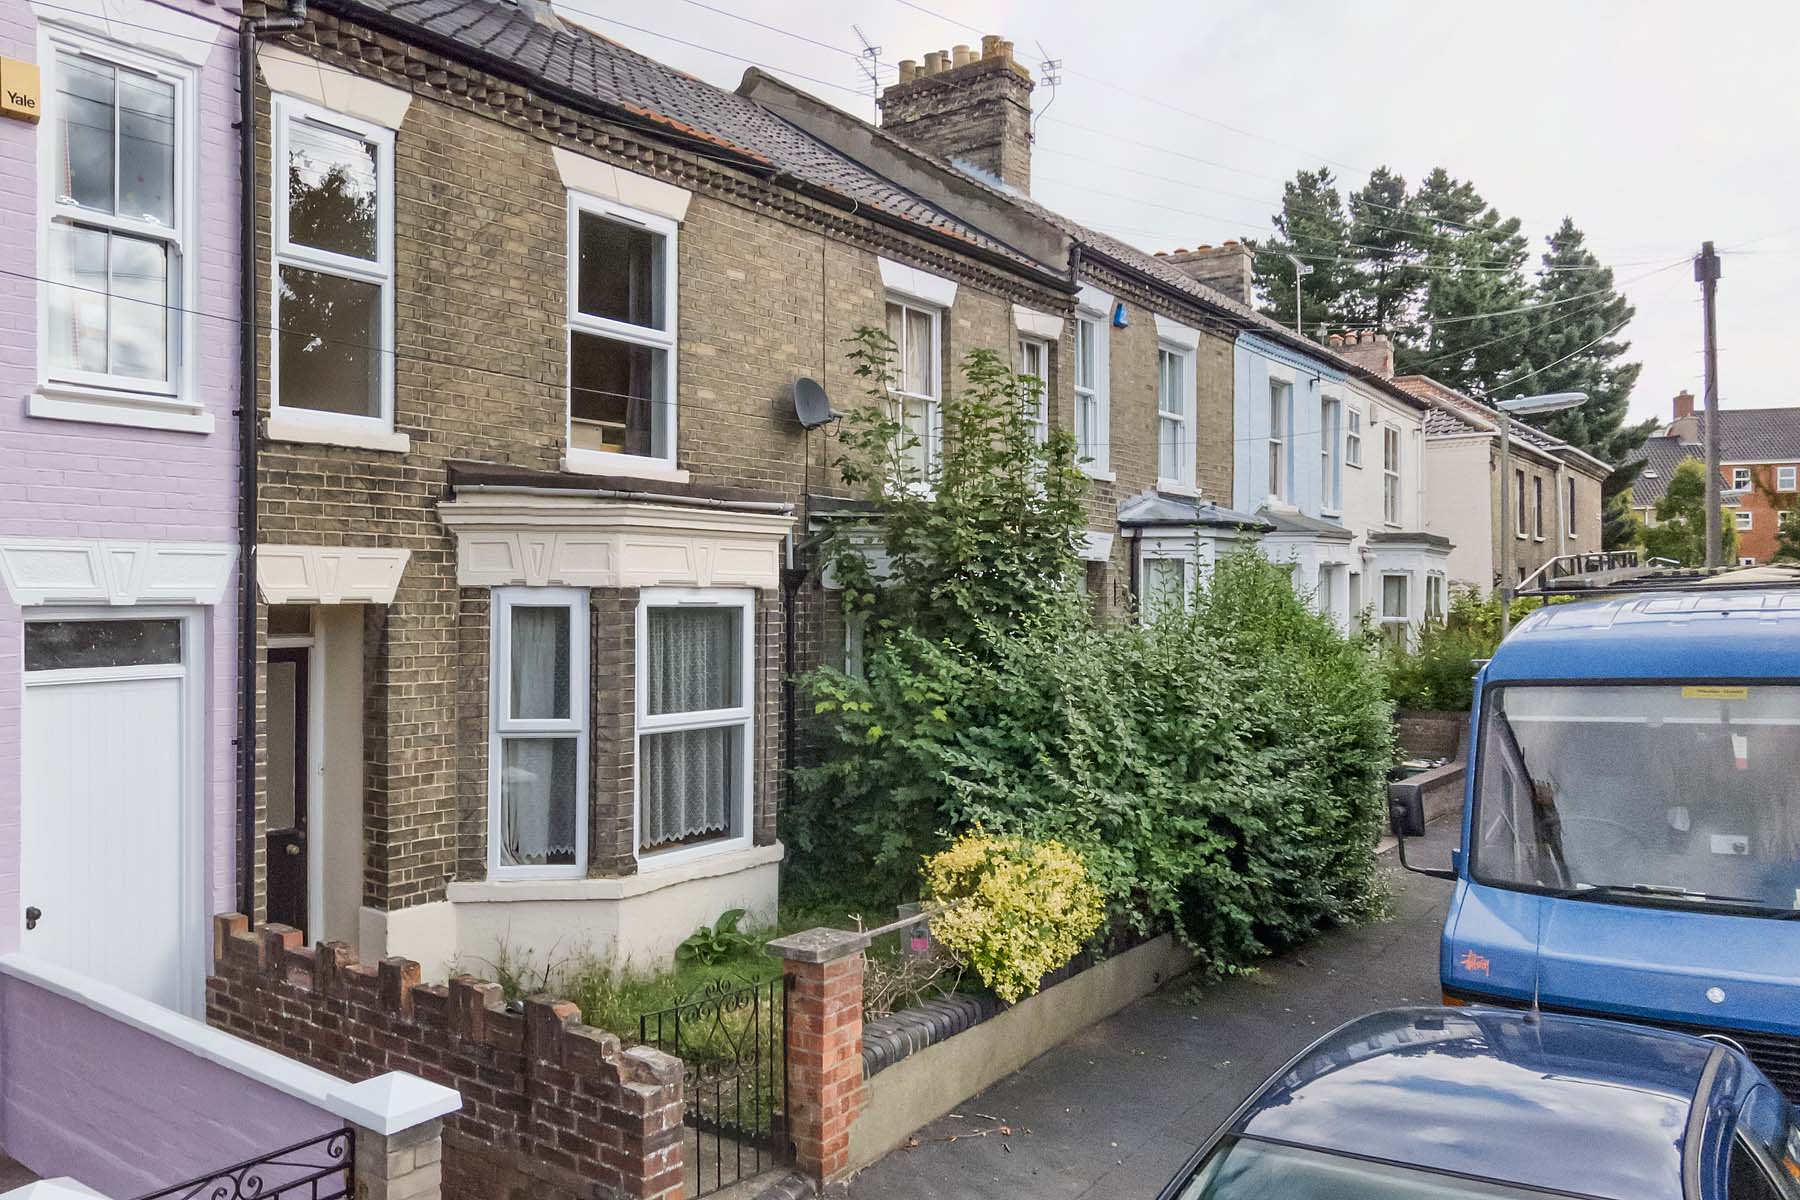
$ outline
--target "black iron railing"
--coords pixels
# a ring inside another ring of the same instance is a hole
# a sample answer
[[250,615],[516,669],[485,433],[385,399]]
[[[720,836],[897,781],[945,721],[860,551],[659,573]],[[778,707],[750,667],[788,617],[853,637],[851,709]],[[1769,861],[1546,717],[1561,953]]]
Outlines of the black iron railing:
[[355,1195],[354,1172],[355,1145],[353,1130],[347,1127],[148,1195],[138,1200],[337,1200]]
[[704,1196],[793,1158],[785,1120],[786,1074],[786,980],[781,978],[749,984],[725,980],[713,982],[679,1005],[640,1016],[639,1041],[683,1060],[684,1074],[687,1196]]

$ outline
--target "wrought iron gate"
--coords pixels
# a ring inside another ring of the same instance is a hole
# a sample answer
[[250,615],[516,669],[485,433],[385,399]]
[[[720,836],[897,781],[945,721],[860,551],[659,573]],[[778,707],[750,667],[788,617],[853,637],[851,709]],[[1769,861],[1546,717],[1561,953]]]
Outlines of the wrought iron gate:
[[338,1200],[355,1195],[354,1172],[355,1146],[354,1131],[347,1127],[139,1198],[143,1200]]
[[683,1060],[684,1075],[687,1196],[703,1196],[793,1158],[785,1120],[786,1076],[786,979],[748,984],[724,980],[709,984],[680,1005],[640,1016],[639,1041]]

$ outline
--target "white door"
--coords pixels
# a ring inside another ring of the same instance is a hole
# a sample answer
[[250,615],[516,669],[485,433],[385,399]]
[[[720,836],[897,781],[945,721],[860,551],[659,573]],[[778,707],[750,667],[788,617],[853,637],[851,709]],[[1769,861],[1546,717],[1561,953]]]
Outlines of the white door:
[[22,952],[184,1012],[195,1009],[199,982],[194,955],[198,917],[183,876],[198,866],[189,855],[193,720],[190,711],[180,618],[131,619],[28,622],[22,745],[21,881]]

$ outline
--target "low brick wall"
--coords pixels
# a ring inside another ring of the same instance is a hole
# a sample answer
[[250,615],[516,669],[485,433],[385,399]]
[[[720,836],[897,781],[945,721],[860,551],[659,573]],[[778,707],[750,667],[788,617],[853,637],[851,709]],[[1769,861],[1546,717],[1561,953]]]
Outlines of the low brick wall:
[[1398,747],[1409,757],[1450,759],[1456,756],[1469,722],[1469,712],[1453,710],[1401,710],[1395,714],[1395,736]]
[[232,913],[215,919],[215,972],[206,986],[208,1023],[353,1082],[391,1071],[406,1071],[460,1091],[464,1106],[443,1122],[443,1195],[451,1200],[496,1200],[516,1196],[542,1200],[679,1200],[683,1190],[683,1071],[678,1059],[644,1047],[624,1049],[614,1035],[579,1024],[579,1009],[566,1001],[533,996],[517,1012],[506,1008],[499,985],[462,976],[441,987],[421,985],[419,963],[397,958],[362,966],[344,942],[302,947],[298,931],[275,924],[248,933],[246,918]]

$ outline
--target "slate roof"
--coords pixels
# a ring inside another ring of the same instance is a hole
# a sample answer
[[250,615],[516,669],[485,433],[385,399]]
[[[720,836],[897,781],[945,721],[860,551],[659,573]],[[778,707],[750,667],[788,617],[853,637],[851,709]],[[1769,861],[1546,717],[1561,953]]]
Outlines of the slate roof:
[[[1485,404],[1426,375],[1396,376],[1395,386],[1426,401],[1431,407],[1425,422],[1427,436],[1471,436],[1498,433],[1497,414]],[[1548,455],[1580,457],[1610,472],[1610,465],[1568,443],[1515,418],[1513,425],[1513,443],[1527,445]]]
[[1126,527],[1170,526],[1268,530],[1273,527],[1259,517],[1221,506],[1205,499],[1171,496],[1153,491],[1146,491],[1121,502],[1118,507],[1117,519],[1120,525]]
[[1306,516],[1296,511],[1276,511],[1265,507],[1258,510],[1257,517],[1271,527],[1270,532],[1277,534],[1295,534],[1333,540],[1352,541],[1354,535],[1350,530],[1337,523]]
[[664,135],[737,165],[779,172],[895,218],[956,239],[1039,272],[1060,274],[1060,264],[1041,264],[841,154],[748,99],[667,66],[592,31],[557,18],[539,19],[509,0],[325,0],[322,5],[422,44],[437,42],[442,52],[459,60],[479,63],[554,97],[587,109],[597,106],[616,119],[657,129]]
[[1647,440],[1640,451],[1628,457],[1627,462],[1645,461],[1645,465],[1632,484],[1631,501],[1633,508],[1645,508],[1653,506],[1663,497],[1678,465],[1686,458],[1699,458],[1703,452],[1701,447],[1672,436],[1653,436]]
[[[1800,408],[1770,408],[1766,409],[1721,409],[1718,414],[1719,457],[1721,461],[1759,463],[1800,462]],[[1697,430],[1692,440],[1704,446],[1705,412],[1696,412],[1694,422]]]

